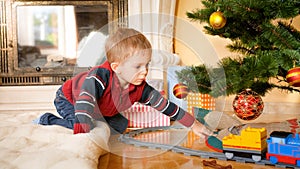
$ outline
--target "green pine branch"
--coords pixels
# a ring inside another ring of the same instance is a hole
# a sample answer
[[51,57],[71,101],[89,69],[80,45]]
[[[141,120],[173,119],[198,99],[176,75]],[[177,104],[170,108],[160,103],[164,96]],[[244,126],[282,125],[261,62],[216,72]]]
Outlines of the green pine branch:
[[[294,92],[300,92],[300,89],[288,85],[285,78],[288,70],[294,66],[300,66],[300,31],[291,26],[293,19],[300,14],[300,4],[299,0],[202,0],[204,8],[191,11],[186,13],[187,17],[191,19],[191,21],[203,23],[208,23],[204,26],[205,33],[222,38],[228,38],[232,40],[231,44],[227,46],[230,51],[238,55],[234,58],[226,57],[219,62],[219,67],[212,68],[204,66],[206,64],[193,66],[177,72],[178,79],[183,83],[187,84],[192,91],[210,94],[215,97],[226,95],[236,94],[248,88],[250,88],[260,94],[263,95],[275,88],[285,91]],[[225,27],[219,29],[215,29],[209,25],[209,18],[211,14],[218,10],[222,12],[227,21]]]

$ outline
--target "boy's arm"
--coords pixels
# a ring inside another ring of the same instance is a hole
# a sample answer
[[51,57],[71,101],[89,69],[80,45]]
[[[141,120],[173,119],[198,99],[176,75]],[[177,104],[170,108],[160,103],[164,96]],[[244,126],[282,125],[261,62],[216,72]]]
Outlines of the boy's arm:
[[181,108],[167,99],[162,96],[159,92],[152,87],[148,85],[146,85],[144,89],[142,97],[141,102],[152,107],[166,115],[175,120],[176,120],[186,127],[191,127],[193,131],[194,132],[199,135],[210,135],[212,134],[204,125],[199,122],[189,113],[185,111]]
[[93,118],[92,118],[94,113],[101,113],[99,112],[94,112],[96,105],[97,107],[97,102],[101,96],[102,96],[109,77],[107,75],[107,71],[106,71],[102,69],[95,69],[88,74],[83,83],[81,89],[81,91],[75,103],[75,120],[73,128],[73,132],[74,134],[83,133],[87,133],[92,129],[95,127],[93,122]]
[[150,85],[146,84],[144,88],[141,100],[141,103],[145,103],[144,104],[152,107],[159,111],[168,116],[174,120],[176,120],[182,124],[187,127],[191,127],[194,122],[195,118],[188,113],[186,113],[183,109],[179,107],[175,104],[166,99],[156,90],[152,87]]
[[86,133],[90,132],[91,129],[94,128],[93,121],[92,123],[92,118],[87,116],[87,114],[83,114],[77,113],[75,115],[75,120],[73,128],[73,133],[75,134],[82,133]]

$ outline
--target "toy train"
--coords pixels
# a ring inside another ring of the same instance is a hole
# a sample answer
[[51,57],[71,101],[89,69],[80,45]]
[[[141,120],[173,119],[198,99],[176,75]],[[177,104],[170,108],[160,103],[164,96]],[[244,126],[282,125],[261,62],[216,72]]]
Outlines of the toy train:
[[226,136],[222,139],[223,152],[226,158],[231,159],[235,156],[239,156],[252,158],[255,162],[259,162],[263,159],[267,159],[273,164],[282,163],[295,165],[300,168],[300,139],[299,134],[294,134],[290,132],[278,131],[273,131],[268,138],[267,136],[267,132],[265,128],[253,128],[249,127],[242,130],[239,135],[235,135],[231,134]]

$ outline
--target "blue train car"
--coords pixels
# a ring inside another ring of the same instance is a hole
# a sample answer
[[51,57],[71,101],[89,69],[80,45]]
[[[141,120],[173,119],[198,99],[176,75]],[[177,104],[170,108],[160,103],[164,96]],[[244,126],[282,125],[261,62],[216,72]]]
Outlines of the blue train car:
[[266,157],[272,164],[275,164],[280,162],[288,164],[292,164],[297,166],[300,167],[300,141],[299,134],[294,134],[290,132],[275,131],[270,134],[270,136],[267,140],[268,148],[267,152]]

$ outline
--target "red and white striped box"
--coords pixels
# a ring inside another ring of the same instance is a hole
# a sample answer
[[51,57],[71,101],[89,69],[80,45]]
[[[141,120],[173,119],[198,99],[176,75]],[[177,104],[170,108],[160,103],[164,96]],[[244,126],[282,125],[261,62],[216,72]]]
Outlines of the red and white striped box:
[[129,121],[128,127],[133,128],[144,128],[155,127],[166,126],[170,126],[170,117],[167,116],[153,108],[149,106],[144,105],[140,103],[134,103],[130,108],[122,112],[123,116],[125,116]]

